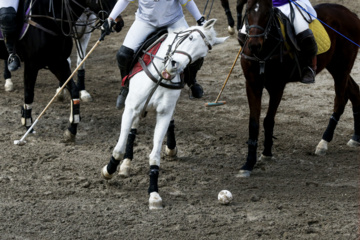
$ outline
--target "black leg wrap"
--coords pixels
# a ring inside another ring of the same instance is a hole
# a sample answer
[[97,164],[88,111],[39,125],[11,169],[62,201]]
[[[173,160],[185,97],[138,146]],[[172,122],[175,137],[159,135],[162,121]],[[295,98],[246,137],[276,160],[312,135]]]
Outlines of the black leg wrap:
[[249,139],[247,143],[248,145],[248,153],[247,160],[244,166],[241,167],[241,170],[245,170],[252,171],[257,161],[257,140],[253,140]]
[[171,121],[168,128],[167,133],[167,147],[170,149],[175,149],[176,145],[175,133],[174,132],[175,127],[174,120],[171,120]]
[[[22,125],[26,127],[26,129],[29,129],[33,123],[32,114],[32,109],[25,109],[23,105],[22,107],[21,110],[21,119]],[[33,129],[29,132],[32,133],[34,132],[34,129]]]
[[150,180],[150,185],[148,191],[149,195],[152,192],[158,192],[158,182],[159,170],[159,166],[155,165],[151,165],[150,168],[150,174],[149,172]]
[[126,148],[126,151],[124,155],[124,159],[128,159],[132,160],[133,158],[133,147],[135,139],[136,139],[137,129],[131,129],[131,130],[128,136]]
[[322,139],[326,140],[328,142],[332,141],[335,129],[340,118],[340,115],[336,113],[333,113],[329,121],[327,128],[324,133],[322,137]]
[[80,100],[78,99],[72,99],[71,102],[71,111],[70,118],[69,120],[71,124],[75,124],[79,123],[81,119],[80,114]]
[[77,82],[77,84],[79,91],[84,90],[85,90],[85,71],[83,68],[82,70],[78,70],[77,77],[78,77]]
[[264,145],[264,149],[263,154],[266,156],[272,156],[272,152],[273,140],[273,129],[275,124],[274,119],[271,119],[265,118],[264,121],[265,136]]
[[[359,136],[360,134],[360,109],[358,108],[353,108],[354,124],[354,135],[355,135]],[[355,140],[354,138],[353,140]]]
[[3,72],[4,79],[8,79],[11,78],[11,74],[9,70],[8,69],[8,64],[6,60],[4,64],[5,64],[4,74]]
[[114,160],[116,159],[112,156],[107,166],[107,170],[109,174],[113,174],[115,171],[116,173],[117,167],[119,165],[120,161],[116,160]]
[[77,133],[77,125],[79,124],[74,124],[72,122],[68,128],[69,131],[74,135],[78,134]]
[[229,26],[234,27],[235,23],[231,13],[230,9],[226,9],[225,12],[226,13]]
[[242,15],[243,14],[239,13],[237,15],[237,28],[239,31],[242,27]]

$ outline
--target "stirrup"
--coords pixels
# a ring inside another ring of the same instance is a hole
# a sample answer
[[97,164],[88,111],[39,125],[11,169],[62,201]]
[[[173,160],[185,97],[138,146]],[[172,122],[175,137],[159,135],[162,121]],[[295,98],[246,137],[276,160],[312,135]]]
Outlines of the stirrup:
[[125,101],[129,91],[129,88],[127,87],[122,87],[118,96],[116,103],[116,108],[120,110],[124,108],[125,105]]
[[10,54],[7,61],[8,61],[8,70],[11,71],[15,71],[19,69],[20,67],[20,59],[18,55],[13,53],[11,54]]
[[306,66],[308,67],[304,68],[302,72],[302,76],[300,82],[306,84],[310,84],[315,83],[315,79],[316,73],[310,66]]

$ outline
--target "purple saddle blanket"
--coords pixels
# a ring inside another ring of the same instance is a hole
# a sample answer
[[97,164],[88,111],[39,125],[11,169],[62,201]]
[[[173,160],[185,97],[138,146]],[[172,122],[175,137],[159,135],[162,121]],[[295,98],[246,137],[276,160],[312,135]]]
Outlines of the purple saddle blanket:
[[[27,31],[28,30],[29,24],[25,22],[22,27],[19,37],[19,40],[23,38]],[[1,29],[0,30],[0,40],[4,40],[3,35]],[[26,15],[28,15],[30,11],[30,6],[26,12]]]

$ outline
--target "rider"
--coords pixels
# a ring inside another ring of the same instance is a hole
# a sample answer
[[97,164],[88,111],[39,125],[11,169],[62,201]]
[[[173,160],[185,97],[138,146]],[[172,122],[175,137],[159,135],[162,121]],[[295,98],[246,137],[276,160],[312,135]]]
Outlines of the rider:
[[[292,21],[293,23],[297,41],[301,50],[301,54],[304,59],[304,63],[306,66],[302,71],[302,78],[299,82],[306,83],[315,83],[315,78],[317,66],[317,60],[316,56],[317,52],[317,44],[314,37],[313,33],[311,29],[309,29],[309,24],[317,15],[309,0],[272,0],[273,6],[277,8]],[[244,27],[238,34],[239,41],[242,46],[246,38],[245,29]],[[293,21],[291,20],[292,14],[292,10],[290,9],[294,9],[294,17]]]
[[8,63],[8,67],[9,71],[16,71],[20,66],[20,59],[16,52],[15,45],[18,38],[17,23],[16,17],[19,1],[20,0],[0,0],[0,29],[3,35],[5,42],[6,47],[9,54]]
[[[117,53],[117,59],[118,65],[122,79],[129,74],[130,69],[130,65],[133,59],[134,54],[150,34],[163,27],[167,27],[168,31],[172,31],[179,28],[187,28],[188,26],[182,10],[182,6],[185,6],[195,19],[200,26],[205,22],[205,18],[201,14],[193,0],[138,0],[139,5],[136,13],[136,17],[125,38],[123,44]],[[186,81],[192,92],[193,97],[200,98],[203,96],[203,91],[201,86],[196,81],[195,77],[203,62],[203,57],[189,66],[189,71],[184,71]],[[131,0],[118,0],[109,17],[102,26],[102,30],[108,35],[111,31],[111,27],[115,24],[115,19],[128,5]],[[128,90],[128,83],[127,86],[123,86],[119,95],[116,105],[118,109],[123,109]]]

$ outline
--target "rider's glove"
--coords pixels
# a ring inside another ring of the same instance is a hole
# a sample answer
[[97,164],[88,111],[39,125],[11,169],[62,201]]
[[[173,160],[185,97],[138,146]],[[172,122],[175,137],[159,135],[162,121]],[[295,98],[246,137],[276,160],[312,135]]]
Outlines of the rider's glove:
[[204,16],[203,16],[198,20],[197,21],[198,26],[202,26],[206,21]]
[[112,27],[116,24],[114,20],[112,19],[107,18],[101,27],[102,35],[109,35],[112,31]]
[[121,16],[119,15],[116,19],[116,23],[113,27],[113,28],[116,32],[120,32],[124,26],[124,22]]

